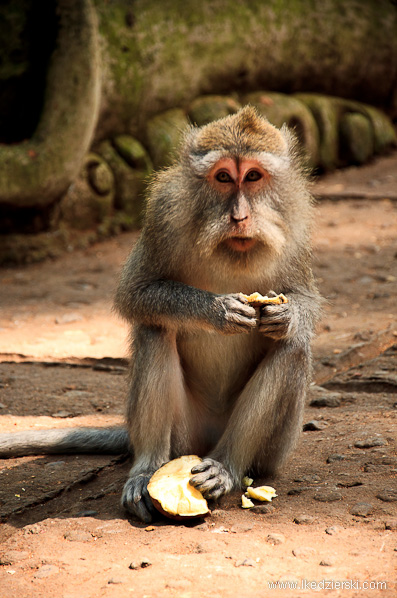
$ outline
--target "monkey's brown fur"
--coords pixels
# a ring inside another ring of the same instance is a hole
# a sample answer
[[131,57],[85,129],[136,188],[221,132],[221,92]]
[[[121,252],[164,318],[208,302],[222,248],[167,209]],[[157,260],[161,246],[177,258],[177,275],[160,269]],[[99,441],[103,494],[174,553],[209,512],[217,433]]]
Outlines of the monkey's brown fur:
[[[243,475],[254,470],[260,475],[273,474],[285,459],[299,436],[302,412],[310,371],[310,342],[319,313],[319,297],[312,278],[310,239],[312,204],[304,173],[295,154],[295,141],[287,129],[278,130],[248,106],[236,114],[200,128],[192,127],[187,133],[178,159],[174,165],[155,176],[149,190],[145,222],[141,235],[124,268],[116,298],[116,308],[132,325],[132,352],[127,409],[127,427],[134,463],[123,492],[123,506],[148,522],[153,511],[146,486],[153,472],[171,458],[185,454],[200,454],[203,458],[201,465],[193,469],[191,482],[210,498],[216,498],[238,486]],[[120,449],[125,443],[123,432],[115,430],[109,442],[102,436],[95,445],[96,431],[75,431],[74,443],[67,437],[46,447],[47,451],[79,449]],[[288,296],[288,304],[263,306],[259,314],[239,292],[268,294],[271,290]],[[14,454],[29,442],[25,436],[12,446],[11,435],[0,437],[0,454]],[[35,452],[44,444],[36,441]]]

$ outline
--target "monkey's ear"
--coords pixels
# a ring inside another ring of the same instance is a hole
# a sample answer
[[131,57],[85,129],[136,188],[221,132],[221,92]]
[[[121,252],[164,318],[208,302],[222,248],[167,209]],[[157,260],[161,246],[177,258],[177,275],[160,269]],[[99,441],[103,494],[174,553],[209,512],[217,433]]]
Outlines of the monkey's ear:
[[286,123],[284,123],[280,129],[280,131],[286,143],[288,148],[288,152],[292,152],[294,153],[298,145],[298,139],[295,133],[290,129]]

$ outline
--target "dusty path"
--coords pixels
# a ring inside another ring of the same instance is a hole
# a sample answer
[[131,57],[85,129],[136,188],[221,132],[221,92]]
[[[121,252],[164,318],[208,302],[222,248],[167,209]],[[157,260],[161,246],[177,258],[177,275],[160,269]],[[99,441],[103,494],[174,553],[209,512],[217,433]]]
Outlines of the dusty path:
[[[130,463],[126,459],[103,456],[33,457],[0,461],[0,598],[15,596],[49,598],[149,596],[207,597],[264,596],[306,596],[317,590],[328,596],[395,596],[397,544],[396,431],[397,379],[395,370],[397,263],[397,222],[394,198],[397,194],[397,154],[366,167],[337,173],[317,183],[318,193],[357,198],[319,202],[315,234],[316,275],[327,302],[314,346],[316,385],[311,390],[304,423],[315,421],[303,433],[297,450],[281,476],[271,481],[279,495],[263,512],[241,511],[239,492],[228,497],[215,507],[210,518],[193,526],[160,521],[149,527],[128,519],[119,506],[119,494]],[[125,385],[126,327],[111,312],[111,300],[119,268],[136,236],[124,235],[85,251],[66,255],[56,261],[0,271],[0,430],[117,423],[122,420]],[[299,589],[271,589],[272,582],[296,583]],[[356,199],[371,191],[373,199]]]

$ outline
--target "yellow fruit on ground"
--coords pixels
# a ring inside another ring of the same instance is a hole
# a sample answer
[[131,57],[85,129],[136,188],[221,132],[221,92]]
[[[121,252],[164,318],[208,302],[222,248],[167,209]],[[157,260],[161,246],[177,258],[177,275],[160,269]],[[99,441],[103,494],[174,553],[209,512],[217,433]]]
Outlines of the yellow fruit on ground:
[[268,501],[270,502],[273,498],[277,496],[274,488],[269,486],[262,486],[256,488],[248,487],[246,494],[251,498],[262,501]]
[[197,456],[193,455],[186,455],[173,460],[167,463],[154,473],[149,482],[148,487],[148,491],[154,505],[160,512],[169,517],[176,519],[185,519],[199,517],[204,517],[210,513],[207,502],[201,493],[188,482],[192,476],[191,469],[200,463],[201,459]]

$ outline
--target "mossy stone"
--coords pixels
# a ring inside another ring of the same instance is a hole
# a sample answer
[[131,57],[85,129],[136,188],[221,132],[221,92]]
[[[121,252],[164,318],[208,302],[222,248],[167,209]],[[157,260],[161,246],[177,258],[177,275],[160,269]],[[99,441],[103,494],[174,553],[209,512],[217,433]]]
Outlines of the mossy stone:
[[374,152],[378,154],[383,152],[393,146],[397,145],[397,138],[396,131],[390,118],[381,110],[369,105],[353,102],[357,110],[360,110],[361,113],[367,116],[371,123],[373,129],[374,141]]
[[245,95],[242,99],[245,104],[251,104],[276,127],[281,127],[285,124],[294,131],[299,141],[301,147],[305,153],[311,166],[317,166],[319,159],[319,134],[315,120],[310,110],[301,102],[297,98],[276,92],[259,91]]
[[241,104],[233,98],[228,96],[214,95],[200,96],[191,103],[187,111],[190,119],[192,123],[201,126],[235,113],[241,108]]
[[346,113],[341,118],[339,126],[340,136],[340,156],[343,162],[350,164],[363,164],[368,161],[374,152],[374,138],[372,126],[368,118],[362,114],[356,113]]
[[116,209],[124,211],[128,215],[134,220],[136,227],[140,224],[143,211],[147,178],[149,173],[148,170],[141,170],[131,167],[121,156],[115,148],[110,140],[106,140],[101,143],[98,148],[98,152],[109,165],[114,175],[115,181],[115,190],[114,205]]
[[148,153],[143,146],[140,141],[129,135],[118,135],[113,140],[113,145],[122,158],[123,158],[128,165],[135,169],[146,171],[149,174],[153,169],[153,165]]
[[325,170],[334,170],[339,164],[339,127],[338,123],[339,113],[332,98],[318,94],[312,93],[300,93],[293,95],[307,106],[312,113],[315,119],[319,133],[319,160],[318,165]]
[[113,213],[113,203],[115,190],[114,177],[110,168],[100,155],[93,153],[88,153],[85,158],[83,167],[79,175],[62,199],[60,203],[60,217],[63,223],[67,224],[73,228],[79,230],[93,229],[107,218]]
[[23,142],[9,145],[0,145],[0,193],[2,202],[19,207],[46,206],[55,202],[65,191],[78,174],[91,141],[97,118],[99,103],[99,69],[96,19],[90,0],[57,0],[57,13],[59,26],[55,49],[51,57],[49,66],[43,106],[39,122],[31,138]]
[[175,108],[159,114],[153,117],[147,122],[146,133],[147,144],[155,169],[171,165],[175,155],[176,148],[180,145],[183,135],[189,124],[186,114],[182,109]]

